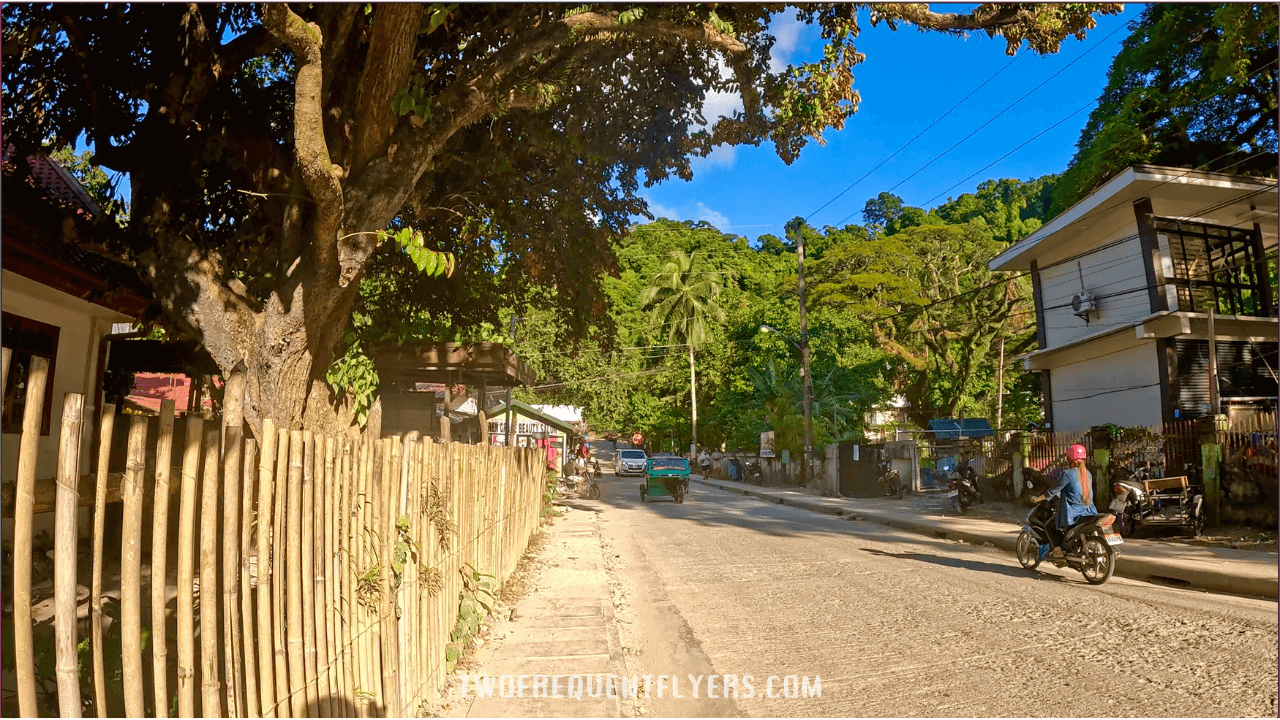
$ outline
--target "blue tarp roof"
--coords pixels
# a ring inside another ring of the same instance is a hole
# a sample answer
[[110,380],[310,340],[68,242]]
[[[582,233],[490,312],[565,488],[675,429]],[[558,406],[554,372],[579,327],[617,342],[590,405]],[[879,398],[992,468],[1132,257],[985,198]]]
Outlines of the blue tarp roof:
[[959,439],[962,433],[967,438],[989,437],[995,435],[993,430],[986,419],[978,418],[966,418],[958,421],[954,419],[938,419],[930,420],[929,425],[930,431],[934,431],[934,437],[938,439]]

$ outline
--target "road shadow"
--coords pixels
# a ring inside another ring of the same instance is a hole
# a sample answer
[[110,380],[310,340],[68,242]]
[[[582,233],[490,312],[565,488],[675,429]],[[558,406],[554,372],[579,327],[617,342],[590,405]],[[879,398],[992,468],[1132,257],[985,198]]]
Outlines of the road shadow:
[[871,548],[859,548],[864,552],[878,556],[917,561],[954,568],[986,572],[1019,578],[1037,577],[1058,582],[1067,582],[1065,578],[1057,575],[1042,573],[1037,570],[1030,570],[1020,567],[1013,567],[972,559],[941,556],[912,552],[892,552]]

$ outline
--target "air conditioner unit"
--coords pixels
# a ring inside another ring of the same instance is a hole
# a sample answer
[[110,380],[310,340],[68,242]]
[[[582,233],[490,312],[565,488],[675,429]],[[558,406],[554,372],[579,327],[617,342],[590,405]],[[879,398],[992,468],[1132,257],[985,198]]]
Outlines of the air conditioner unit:
[[1088,321],[1089,312],[1095,309],[1095,305],[1092,294],[1088,291],[1083,291],[1074,295],[1071,302],[1071,307],[1074,315]]

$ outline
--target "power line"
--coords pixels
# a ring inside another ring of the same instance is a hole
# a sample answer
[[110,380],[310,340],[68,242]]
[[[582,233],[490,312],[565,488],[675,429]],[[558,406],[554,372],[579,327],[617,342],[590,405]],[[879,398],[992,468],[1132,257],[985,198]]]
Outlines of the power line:
[[[886,192],[891,192],[910,180],[995,121],[1071,67],[1127,26],[1122,24],[1101,40],[1091,46],[1070,62],[1034,88],[1006,107],[973,131],[944,151],[931,159],[922,166],[892,187]],[[854,211],[839,222],[837,226],[841,225],[860,211]]]
[[818,208],[805,217],[806,222],[819,212],[834,202],[891,160],[944,119],[980,90],[1020,59],[1026,53],[1019,53],[1008,63],[1003,66],[967,95],[935,120],[928,126],[871,169]]

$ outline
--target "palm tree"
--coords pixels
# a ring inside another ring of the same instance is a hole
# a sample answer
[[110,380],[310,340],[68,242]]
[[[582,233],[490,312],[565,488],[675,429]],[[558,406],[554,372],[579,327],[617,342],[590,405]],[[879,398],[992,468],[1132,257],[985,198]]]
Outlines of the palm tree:
[[673,346],[682,338],[688,349],[692,410],[692,436],[695,453],[697,445],[697,421],[695,349],[709,338],[712,323],[723,323],[727,317],[719,302],[719,296],[722,289],[718,272],[699,269],[696,252],[687,254],[674,249],[662,271],[655,277],[652,285],[641,293],[641,305],[651,311],[651,321],[655,327],[666,327],[667,342]]

